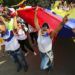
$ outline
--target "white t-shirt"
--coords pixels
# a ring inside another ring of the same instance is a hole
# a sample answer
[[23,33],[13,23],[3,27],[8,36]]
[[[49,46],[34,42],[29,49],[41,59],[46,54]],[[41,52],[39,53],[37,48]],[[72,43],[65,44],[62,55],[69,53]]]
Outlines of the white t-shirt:
[[27,39],[27,36],[23,30],[24,29],[19,29],[17,37],[18,40],[23,40]]
[[46,37],[41,35],[40,30],[38,34],[38,39],[37,39],[39,50],[40,52],[45,53],[51,50],[52,50],[52,38],[51,40],[50,36],[48,36]]
[[5,41],[4,45],[5,43],[5,51],[13,51],[17,50],[20,46],[16,38],[12,33],[11,35],[11,31],[7,31],[7,33],[2,37],[4,40],[8,40],[9,41]]

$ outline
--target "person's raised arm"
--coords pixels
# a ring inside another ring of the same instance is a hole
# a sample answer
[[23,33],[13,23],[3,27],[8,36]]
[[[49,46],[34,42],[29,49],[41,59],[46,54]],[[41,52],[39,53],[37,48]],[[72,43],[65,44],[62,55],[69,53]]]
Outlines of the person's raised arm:
[[52,37],[50,38],[56,37],[54,36],[58,34],[58,33],[62,28],[68,20],[67,16],[68,18],[68,15],[66,15],[63,19],[63,20],[56,29],[56,30],[53,31],[50,36]]
[[13,24],[14,28],[14,29],[18,29],[17,21],[17,17],[15,15],[14,20]]
[[7,24],[5,20],[4,17],[0,16],[1,19],[6,26]]
[[38,7],[36,7],[34,14],[34,23],[37,30],[40,30],[40,28],[37,15]]

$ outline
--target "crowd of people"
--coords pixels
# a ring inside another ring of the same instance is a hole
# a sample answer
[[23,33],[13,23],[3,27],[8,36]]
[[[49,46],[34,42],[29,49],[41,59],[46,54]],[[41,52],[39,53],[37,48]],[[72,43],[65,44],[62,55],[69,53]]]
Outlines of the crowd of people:
[[[23,67],[26,72],[28,67],[28,66],[25,59],[24,54],[26,57],[29,52],[27,51],[30,50],[34,55],[38,55],[37,54],[34,49],[30,42],[31,42],[31,40],[29,30],[31,29],[28,28],[28,24],[23,21],[23,19],[22,19],[16,14],[15,13],[13,17],[10,13],[11,13],[10,10],[13,10],[13,12],[16,11],[12,8],[10,8],[4,7],[1,13],[0,18],[0,32],[1,30],[0,34],[4,41],[2,44],[3,48],[5,45],[5,51],[11,55],[16,63],[17,63],[18,67],[17,71],[18,71]],[[34,41],[36,36],[31,38],[33,39],[33,43]],[[34,30],[31,34],[31,37],[34,32],[35,34]]]
[[[34,15],[34,23],[36,28],[34,28],[26,22],[21,18],[18,15],[17,10],[16,10],[13,8],[9,8],[5,6],[0,5],[0,38],[4,39],[2,40],[4,41],[0,44],[5,51],[12,57],[14,61],[17,65],[17,70],[18,72],[23,68],[25,72],[28,70],[28,65],[26,59],[25,59],[29,52],[28,50],[30,50],[34,55],[38,55],[37,54],[34,47],[32,47],[38,45],[38,49],[40,54],[41,59],[41,63],[40,66],[41,70],[49,70],[53,67],[54,63],[53,58],[54,60],[54,57],[52,49],[52,43],[53,39],[58,33],[62,28],[64,24],[68,21],[67,14],[63,19],[63,20],[55,31],[51,31],[50,28],[47,23],[45,23],[41,26],[43,27],[41,29],[39,26],[37,15],[37,11],[39,7],[36,7]],[[20,8],[19,10],[21,10]]]
[[61,1],[59,0],[58,2],[57,0],[54,6],[54,8],[57,8],[65,11],[69,11],[71,9],[75,7],[75,3],[71,2],[72,3],[67,3],[67,2],[63,0]]

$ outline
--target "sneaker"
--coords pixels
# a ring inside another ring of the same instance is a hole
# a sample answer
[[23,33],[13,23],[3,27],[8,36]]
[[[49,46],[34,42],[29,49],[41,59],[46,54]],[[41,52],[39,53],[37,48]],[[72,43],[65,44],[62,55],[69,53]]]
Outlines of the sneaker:
[[37,54],[35,51],[34,53],[35,57]]
[[24,71],[27,72],[28,70],[28,66],[24,66]]

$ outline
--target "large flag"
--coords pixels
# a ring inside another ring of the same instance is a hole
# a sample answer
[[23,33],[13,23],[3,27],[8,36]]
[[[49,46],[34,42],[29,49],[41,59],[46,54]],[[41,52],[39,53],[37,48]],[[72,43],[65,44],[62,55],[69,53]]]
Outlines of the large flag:
[[[75,33],[71,30],[75,28],[75,18],[72,18],[74,16],[75,17],[75,16],[70,13],[70,15],[68,17],[68,21],[64,26],[59,33],[59,37],[63,37],[67,38],[71,37],[75,37]],[[45,9],[45,10],[48,14],[52,14],[51,13],[57,16],[58,16],[58,19],[59,17],[62,21],[62,16],[61,16],[60,15],[53,12],[51,10]],[[64,16],[67,14],[68,14],[67,12]],[[72,13],[74,13],[73,11]],[[72,8],[72,10],[73,10],[73,9]],[[62,15],[62,12],[61,14]],[[64,13],[63,12],[63,14],[64,14]]]
[[[46,10],[40,7],[39,7],[37,15],[39,22],[40,27],[42,27],[43,23],[48,23],[49,27],[53,30],[55,30],[62,21],[62,18],[56,15],[51,12],[48,11],[50,10]],[[34,21],[34,12],[35,8],[33,7],[31,8],[20,10],[17,11],[19,16],[23,19],[25,20],[23,21],[25,21],[35,28]],[[73,20],[69,20],[66,24],[62,29],[60,32],[59,36],[64,37],[68,37],[66,38],[70,37],[75,36],[75,33],[72,32],[72,28],[74,28],[75,26],[75,21]]]
[[[72,18],[74,16],[75,17],[75,16],[70,13],[69,13],[68,20],[66,24],[64,24],[73,29],[74,27],[75,29],[75,18]],[[64,14],[64,16],[60,16],[64,13],[61,13],[61,15],[55,13],[48,9],[45,9],[46,12],[51,15],[52,14],[56,15],[62,22],[62,17],[63,17],[68,14],[68,13]],[[72,13],[74,13],[73,11]],[[70,16],[71,16],[71,17],[70,18]]]
[[[38,12],[37,10],[38,14],[37,15],[40,27],[42,27],[43,23],[48,23],[49,27],[50,27],[54,30],[55,30],[62,20],[63,19],[58,18],[56,15],[52,14],[48,14],[43,8],[39,7]],[[28,23],[34,27],[35,27],[34,22],[34,12],[35,8],[31,8],[23,10],[18,10],[18,15]]]

